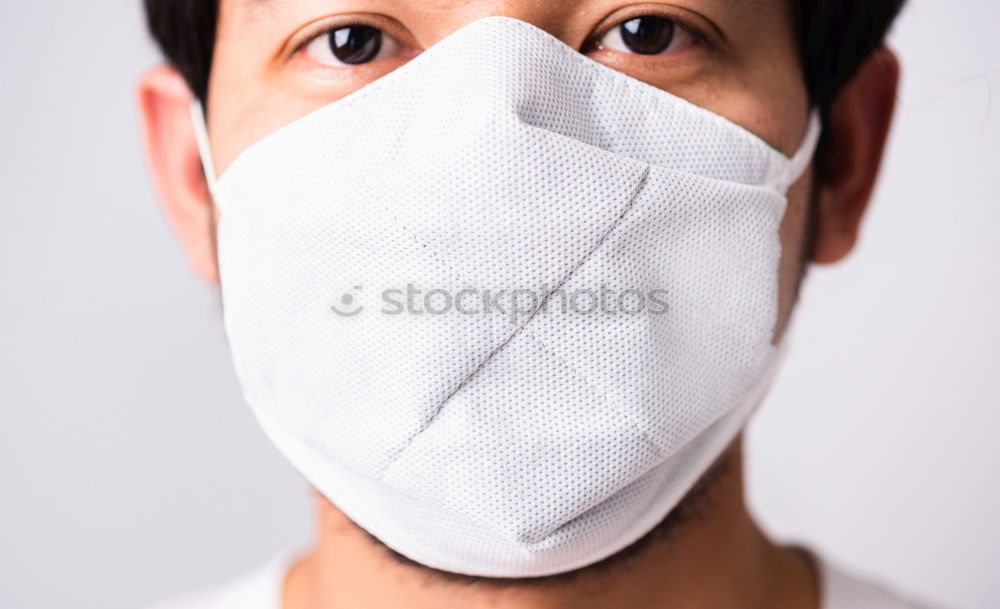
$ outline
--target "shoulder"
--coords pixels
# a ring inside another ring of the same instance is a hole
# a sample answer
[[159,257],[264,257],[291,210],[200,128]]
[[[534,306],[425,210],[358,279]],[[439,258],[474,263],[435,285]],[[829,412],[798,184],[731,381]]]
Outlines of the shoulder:
[[932,609],[901,597],[884,587],[849,574],[821,559],[816,560],[820,580],[821,594],[820,609]]
[[291,552],[283,552],[255,570],[229,581],[154,604],[146,609],[281,609],[282,590],[286,573],[292,558]]

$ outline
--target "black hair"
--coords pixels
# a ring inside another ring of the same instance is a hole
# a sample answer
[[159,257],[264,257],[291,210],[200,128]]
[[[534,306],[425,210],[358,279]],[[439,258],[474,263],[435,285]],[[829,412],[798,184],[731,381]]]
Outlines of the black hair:
[[209,78],[214,51],[219,0],[144,0],[147,26],[152,36],[171,65],[179,71],[196,97],[204,104],[207,98]]
[[[805,82],[812,103],[825,112],[843,86],[847,83],[866,59],[881,46],[888,31],[906,0],[791,0],[794,4]],[[209,76],[211,69],[218,14],[218,0],[144,0],[148,28],[167,59],[182,75],[197,98],[204,103],[207,97]]]
[[811,102],[825,113],[843,87],[852,78],[863,63],[883,44],[890,27],[903,7],[905,0],[795,0],[800,51],[806,86]]

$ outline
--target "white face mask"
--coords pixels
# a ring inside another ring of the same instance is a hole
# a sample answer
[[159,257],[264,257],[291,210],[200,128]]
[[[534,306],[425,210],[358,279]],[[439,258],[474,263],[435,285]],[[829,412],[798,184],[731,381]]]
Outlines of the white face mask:
[[[764,393],[777,351],[772,342],[778,312],[779,232],[788,188],[806,168],[820,131],[815,114],[799,152],[791,160],[751,133],[713,113],[588,59],[533,25],[494,16],[468,25],[380,80],[271,134],[244,151],[211,188],[221,212],[218,240],[226,328],[243,393],[266,432],[303,475],[351,519],[402,554],[433,568],[495,578],[539,576],[572,570],[600,560],[632,544],[664,518],[735,436]],[[202,130],[203,158],[210,159]]]

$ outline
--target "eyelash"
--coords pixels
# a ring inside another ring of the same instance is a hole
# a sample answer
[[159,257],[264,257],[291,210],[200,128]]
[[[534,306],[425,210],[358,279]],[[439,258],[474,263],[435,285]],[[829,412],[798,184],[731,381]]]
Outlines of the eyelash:
[[628,21],[641,17],[657,17],[670,21],[677,28],[683,30],[689,35],[693,37],[698,45],[702,45],[710,50],[716,47],[714,40],[703,32],[693,21],[676,12],[661,9],[648,8],[621,16],[615,17],[614,21],[609,25],[601,28],[586,41],[582,52],[591,52],[598,49],[602,40],[615,29],[620,27]]
[[293,46],[292,55],[296,55],[301,53],[311,44],[318,39],[329,35],[336,30],[348,27],[365,26],[373,28],[378,30],[388,36],[385,24],[375,19],[370,19],[363,16],[355,16],[347,20],[330,22],[321,26],[315,31],[305,36],[302,41]]

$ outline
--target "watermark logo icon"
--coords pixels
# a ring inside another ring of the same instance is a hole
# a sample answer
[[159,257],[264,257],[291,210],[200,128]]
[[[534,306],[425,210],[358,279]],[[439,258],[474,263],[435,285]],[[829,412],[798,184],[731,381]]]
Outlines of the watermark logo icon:
[[[346,317],[354,317],[361,313],[364,309],[363,305],[356,303],[356,296],[350,292],[345,292],[340,297],[337,302],[329,307],[337,316]],[[362,288],[361,286],[354,286],[352,291],[360,292]]]

